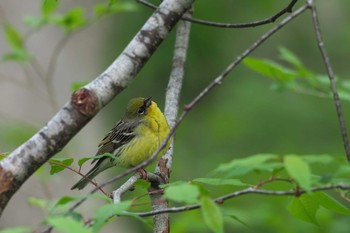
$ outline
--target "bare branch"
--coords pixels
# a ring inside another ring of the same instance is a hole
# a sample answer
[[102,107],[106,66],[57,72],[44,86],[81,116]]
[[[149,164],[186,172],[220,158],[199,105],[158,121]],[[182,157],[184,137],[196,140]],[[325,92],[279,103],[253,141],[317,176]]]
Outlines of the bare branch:
[[140,173],[136,173],[136,174],[130,177],[124,184],[120,186],[117,190],[113,191],[113,200],[114,204],[120,203],[121,199],[121,195],[127,191],[133,186],[135,182],[141,178],[141,177]]
[[327,72],[330,83],[331,90],[333,94],[333,98],[335,105],[341,133],[347,159],[350,163],[350,148],[347,130],[344,117],[339,95],[337,91],[334,74],[327,51],[324,45],[320,30],[320,26],[318,20],[318,16],[314,0],[308,0],[307,3],[311,11],[313,23],[313,27],[314,27],[316,38],[321,55]]
[[[257,189],[250,187],[245,189],[235,192],[219,197],[213,200],[218,204],[222,204],[226,200],[245,195],[250,194],[268,195],[279,196],[299,196],[307,192],[304,190],[298,190],[297,194],[296,191],[275,190],[269,190]],[[142,217],[146,217],[166,213],[177,213],[201,208],[199,204],[190,205],[178,207],[174,207],[166,209],[156,211],[142,212],[136,214]],[[311,188],[310,192],[314,192],[328,190],[333,190],[337,189],[344,190],[350,190],[350,186],[343,184],[333,184],[335,185],[330,185]]]
[[[263,25],[275,22],[278,18],[287,13],[291,13],[294,6],[298,0],[291,0],[291,1],[285,8],[278,12],[274,15],[265,19],[261,20],[244,23],[234,23],[236,24],[228,23],[215,22],[184,16],[183,15],[182,19],[190,22],[207,26],[223,28],[243,28],[254,27]],[[157,6],[152,4],[145,0],[138,0],[136,1],[150,8],[155,9],[157,8]]]
[[109,68],[92,82],[72,95],[71,100],[65,104],[61,110],[37,133],[30,139],[15,150],[7,157],[0,162],[0,183],[2,184],[0,190],[0,215],[10,199],[13,195],[28,178],[43,164],[52,156],[63,148],[76,133],[104,106],[108,103],[126,87],[129,81],[131,81],[140,70],[177,22],[185,11],[190,8],[194,0],[164,0],[160,6],[152,15],[118,58],[111,64]]

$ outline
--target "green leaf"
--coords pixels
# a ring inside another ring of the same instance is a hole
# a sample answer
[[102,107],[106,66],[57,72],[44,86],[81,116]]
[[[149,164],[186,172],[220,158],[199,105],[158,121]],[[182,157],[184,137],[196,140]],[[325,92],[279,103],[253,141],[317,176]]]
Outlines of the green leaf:
[[31,228],[27,227],[12,227],[14,228],[9,228],[1,230],[0,229],[0,233],[30,233],[34,231]]
[[290,176],[292,178],[298,183],[300,187],[308,191],[311,187],[311,172],[308,164],[303,161],[299,156],[293,155],[288,155],[284,157],[284,162],[285,168],[287,172]]
[[49,216],[46,221],[51,225],[53,226],[53,228],[60,232],[65,233],[73,233],[77,232],[82,233],[91,233],[93,229],[89,229],[84,226],[84,222],[78,222],[73,219],[69,217],[59,216]]
[[89,198],[93,198],[105,200],[108,202],[111,202],[111,199],[102,194],[96,193],[92,194],[82,195],[68,196],[64,196],[58,199],[56,203],[53,205],[53,209],[54,208],[58,206],[67,204],[73,201],[82,200],[80,199]]
[[100,208],[96,210],[93,217],[94,221],[93,232],[98,232],[105,224],[109,219],[116,216],[116,215],[125,214],[127,210],[131,206],[132,202],[130,201],[124,201],[126,202],[121,202],[117,204],[109,204],[101,206]]
[[48,205],[48,201],[44,199],[33,197],[29,197],[28,200],[28,202],[30,205],[38,207],[42,209],[46,209]]
[[289,212],[294,216],[304,221],[318,225],[316,218],[316,213],[319,208],[319,206],[318,202],[313,199],[309,194],[304,194],[299,197],[294,197],[288,207]]
[[327,154],[320,154],[318,155],[303,155],[301,156],[302,160],[309,164],[318,163],[324,164],[324,165],[332,163],[334,160],[334,156],[331,156]]
[[66,14],[62,15],[55,15],[49,18],[49,19],[51,23],[56,24],[63,27],[67,32],[70,32],[74,30],[82,27],[86,24],[86,20],[84,16],[84,9],[81,7],[77,7],[70,9]]
[[42,4],[41,12],[43,16],[47,16],[55,12],[59,4],[59,1],[57,0],[44,0]]
[[216,174],[219,173],[225,173],[227,178],[228,177],[235,177],[239,176],[240,177],[249,173],[253,171],[267,171],[271,172],[275,169],[280,168],[282,167],[281,163],[277,162],[272,163],[270,160],[277,159],[278,157],[277,155],[273,154],[258,154],[256,155],[250,156],[245,158],[237,159],[232,160],[231,162],[219,165],[219,167],[215,169],[212,173]]
[[350,215],[350,210],[345,206],[336,200],[332,197],[327,194],[327,193],[321,191],[319,192],[315,192],[311,194],[314,199],[318,201],[319,204],[325,208],[338,213],[346,215]]
[[237,179],[227,179],[209,178],[197,178],[192,181],[197,182],[212,185],[225,185],[242,186],[247,186],[247,184],[241,182],[241,180]]
[[114,2],[110,1],[108,5],[106,4],[96,4],[94,7],[94,15],[97,17],[102,17],[102,16],[114,13],[125,12],[129,12],[136,11],[138,8],[137,4],[136,4],[132,2],[124,2],[116,1]]
[[245,58],[243,61],[244,64],[251,69],[256,72],[262,75],[272,79],[278,81],[286,82],[292,80],[295,76],[295,72],[276,63],[270,60],[262,59],[249,58]]
[[201,210],[204,220],[207,225],[213,232],[218,233],[222,233],[224,232],[223,221],[223,217],[221,212],[218,206],[217,205],[210,197],[206,196],[202,196],[200,199]]
[[281,47],[279,48],[280,56],[281,58],[286,61],[293,65],[297,68],[303,67],[303,65],[300,59],[293,53],[289,50],[283,47]]
[[[50,159],[49,161],[50,167],[51,165],[50,174],[52,175],[59,172],[64,170],[64,169],[72,164],[74,160],[73,158],[53,158],[55,159]],[[61,164],[63,165],[60,165]]]
[[5,24],[4,26],[5,34],[6,39],[9,44],[13,50],[24,50],[24,45],[22,37],[15,27],[9,24]]
[[198,203],[198,199],[200,192],[199,188],[195,185],[190,183],[183,183],[177,185],[169,186],[165,189],[164,196],[166,199],[178,202],[182,202],[190,204],[197,203]]

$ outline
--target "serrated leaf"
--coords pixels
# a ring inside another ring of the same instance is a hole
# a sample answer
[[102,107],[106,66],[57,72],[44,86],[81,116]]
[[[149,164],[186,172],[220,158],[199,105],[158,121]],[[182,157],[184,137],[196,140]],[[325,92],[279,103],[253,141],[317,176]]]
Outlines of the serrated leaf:
[[0,233],[30,233],[34,231],[29,227],[12,227],[14,228],[9,228],[1,230],[0,229]]
[[93,217],[94,221],[93,232],[98,232],[108,220],[109,219],[118,215],[126,213],[127,209],[131,207],[132,202],[130,201],[125,201],[117,204],[109,204],[101,206],[100,208],[96,210]]
[[50,167],[51,165],[50,174],[52,175],[59,172],[64,170],[65,168],[65,167],[69,166],[73,163],[74,159],[72,158],[53,158],[55,159],[50,159],[49,161]]
[[84,222],[79,222],[69,217],[59,216],[49,216],[46,221],[51,225],[53,226],[53,228],[60,232],[65,233],[71,233],[75,232],[84,233],[91,233],[92,231],[92,229],[87,228],[84,226]]
[[284,157],[284,162],[285,168],[287,172],[290,176],[292,178],[297,182],[299,186],[307,191],[310,190],[311,186],[311,173],[309,165],[302,160],[299,156],[293,155],[288,155]]
[[316,218],[316,213],[319,208],[319,206],[318,202],[313,199],[309,194],[304,194],[299,197],[294,197],[288,207],[289,212],[294,216],[304,221],[318,225]]
[[197,178],[192,181],[197,182],[212,185],[225,185],[242,186],[247,186],[247,184],[241,182],[241,180],[237,179],[227,179],[209,178]]
[[207,225],[213,232],[218,233],[222,233],[224,232],[223,221],[223,217],[221,212],[219,208],[215,202],[210,198],[207,196],[202,196],[200,199],[201,210],[204,220]]
[[235,159],[228,163],[222,164],[211,173],[217,174],[218,173],[223,173],[228,177],[235,177],[239,176],[240,177],[249,173],[253,171],[267,171],[271,172],[275,169],[282,167],[281,163],[276,162],[272,162],[269,160],[277,159],[278,157],[277,155],[273,154],[259,154],[251,156],[245,158]]
[[200,192],[199,188],[196,185],[188,183],[184,183],[178,185],[170,186],[165,189],[164,196],[166,199],[178,202],[183,202],[189,204],[191,204],[198,203],[198,199]]
[[319,204],[325,208],[338,213],[346,215],[350,215],[350,210],[345,206],[324,192],[320,191],[321,192],[315,192],[311,194],[314,199],[318,201]]
[[42,4],[41,11],[42,15],[45,16],[46,16],[55,12],[59,4],[59,1],[57,0],[44,0]]

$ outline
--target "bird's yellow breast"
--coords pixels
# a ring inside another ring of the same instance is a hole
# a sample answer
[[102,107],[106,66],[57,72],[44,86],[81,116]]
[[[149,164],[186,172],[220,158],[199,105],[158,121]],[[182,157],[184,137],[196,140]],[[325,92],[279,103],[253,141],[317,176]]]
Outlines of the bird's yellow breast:
[[[135,129],[135,137],[132,139],[127,147],[123,149],[123,151],[118,159],[118,164],[123,167],[133,167],[141,163],[151,156],[158,148],[169,133],[170,129],[166,120],[163,114],[157,106],[155,102],[153,102],[147,111],[147,113],[141,123]],[[158,157],[162,156],[168,149],[170,145],[170,139],[167,145],[158,155]]]

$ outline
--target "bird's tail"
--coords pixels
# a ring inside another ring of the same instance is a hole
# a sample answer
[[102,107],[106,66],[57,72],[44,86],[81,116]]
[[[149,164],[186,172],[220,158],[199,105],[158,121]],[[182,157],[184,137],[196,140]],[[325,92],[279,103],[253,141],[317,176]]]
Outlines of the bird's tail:
[[100,173],[102,171],[99,168],[99,166],[95,166],[98,164],[96,164],[88,173],[74,185],[71,188],[71,190],[75,189],[79,189],[79,190],[83,189],[86,185],[92,181],[96,175]]

